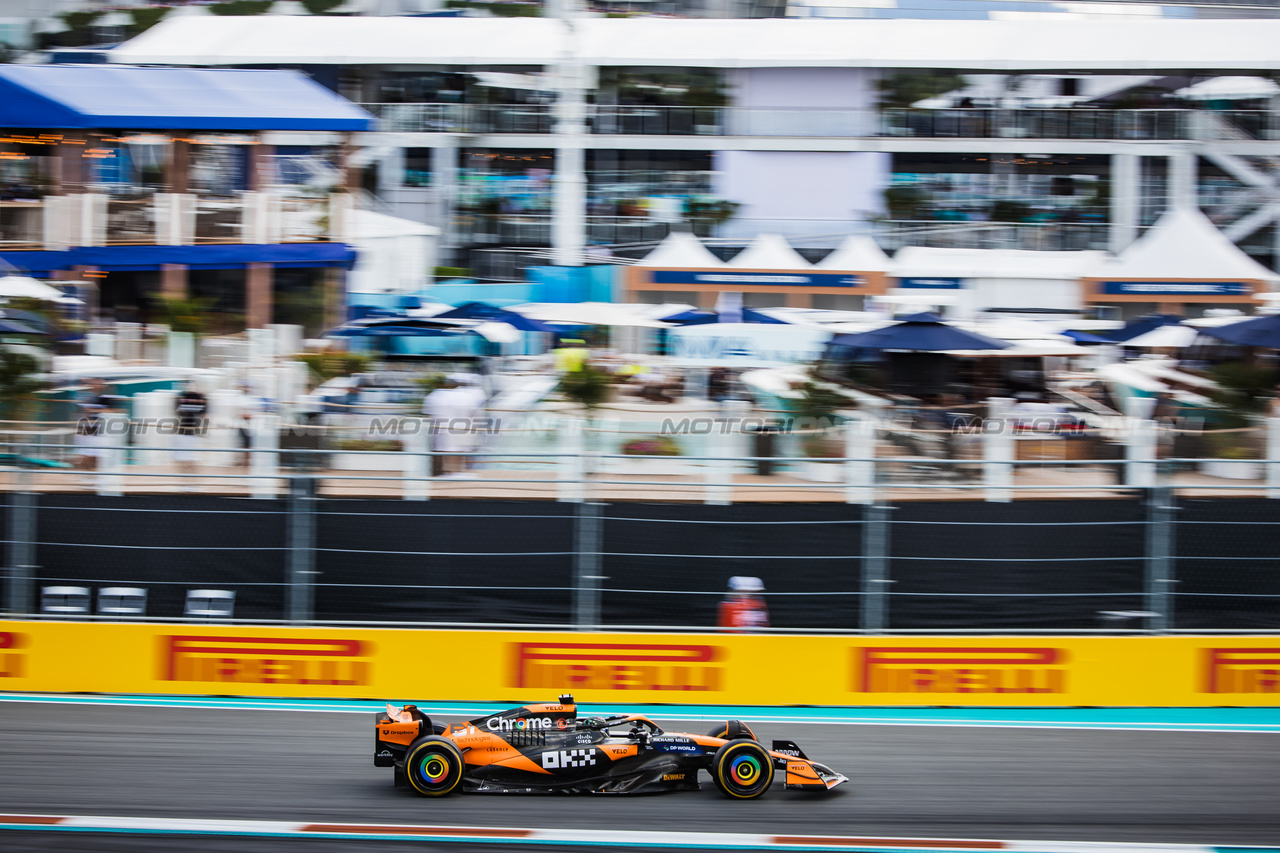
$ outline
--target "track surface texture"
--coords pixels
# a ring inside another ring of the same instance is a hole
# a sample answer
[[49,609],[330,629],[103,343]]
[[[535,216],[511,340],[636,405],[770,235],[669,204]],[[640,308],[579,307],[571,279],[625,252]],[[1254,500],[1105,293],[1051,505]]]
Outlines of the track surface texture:
[[[756,832],[790,834],[1280,845],[1280,737],[1275,734],[764,724],[755,727],[761,739],[792,738],[813,758],[849,775],[851,782],[827,794],[784,791],[779,783],[758,801],[737,802],[724,799],[704,776],[702,792],[633,797],[462,795],[431,801],[392,786],[392,772],[372,766],[371,715],[0,703],[0,812],[593,829]],[[277,842],[151,840],[78,836],[0,832],[0,848],[7,850],[123,850],[202,849],[338,850],[338,844]],[[657,716],[668,731],[706,731],[711,725]],[[377,850],[430,849],[436,845],[368,844]]]

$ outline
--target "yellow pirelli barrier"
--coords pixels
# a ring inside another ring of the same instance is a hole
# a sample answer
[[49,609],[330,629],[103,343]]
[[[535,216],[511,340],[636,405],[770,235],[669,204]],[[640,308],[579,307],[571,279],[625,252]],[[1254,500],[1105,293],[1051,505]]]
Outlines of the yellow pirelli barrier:
[[1280,636],[877,638],[821,636],[660,634],[606,634],[264,627],[0,621],[0,690],[15,691],[355,698],[430,701],[531,701],[572,691],[583,702],[683,703],[752,705],[1143,706],[1280,706]]

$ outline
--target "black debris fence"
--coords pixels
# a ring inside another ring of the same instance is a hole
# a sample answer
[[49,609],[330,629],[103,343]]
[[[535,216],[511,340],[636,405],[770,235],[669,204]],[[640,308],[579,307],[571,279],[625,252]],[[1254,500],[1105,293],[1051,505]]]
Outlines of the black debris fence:
[[[1177,497],[1168,488],[1124,489],[1087,500],[909,500],[876,504],[800,502],[730,504],[458,499],[412,500],[321,497],[308,474],[296,474],[285,497],[266,499],[180,494],[119,496],[8,491],[0,508],[5,550],[3,601],[7,615],[43,618],[121,618],[97,611],[103,588],[145,589],[144,619],[209,619],[191,612],[194,590],[231,592],[230,619],[253,622],[638,630],[713,629],[730,577],[760,578],[773,631],[859,633],[1153,632],[1264,631],[1280,629],[1280,501],[1256,497]],[[44,608],[50,587],[86,591],[57,611]]]

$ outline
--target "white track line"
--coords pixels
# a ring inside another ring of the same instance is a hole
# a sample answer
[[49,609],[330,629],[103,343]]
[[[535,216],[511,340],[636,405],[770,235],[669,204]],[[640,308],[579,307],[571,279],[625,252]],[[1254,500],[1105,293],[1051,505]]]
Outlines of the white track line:
[[[978,851],[1001,851],[1005,853],[1219,853],[1218,848],[1209,845],[1136,843],[1007,841],[983,839],[960,839],[787,835],[752,833],[627,831],[567,829],[507,828],[401,824],[359,824],[189,818],[0,814],[0,830],[65,831],[227,836],[308,837],[378,840],[430,839],[444,841],[539,845],[555,844],[604,847],[716,848],[729,850],[822,851],[838,850],[895,853],[902,851],[931,851],[935,853],[974,853]],[[1280,851],[1280,848],[1231,846],[1233,850]]]

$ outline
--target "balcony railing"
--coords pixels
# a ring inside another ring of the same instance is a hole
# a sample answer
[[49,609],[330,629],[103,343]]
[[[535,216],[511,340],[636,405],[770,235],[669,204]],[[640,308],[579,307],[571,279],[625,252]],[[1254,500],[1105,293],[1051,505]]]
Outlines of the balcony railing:
[[148,245],[157,243],[154,199],[150,197],[132,198],[107,197],[107,218],[105,238],[108,245]]
[[[454,232],[463,243],[483,245],[526,246],[545,246],[551,243],[552,219],[551,215],[487,214],[460,212],[454,218]],[[687,228],[684,224],[658,221],[641,217],[587,216],[585,222],[587,243],[618,244],[653,242],[661,241],[674,227]],[[704,237],[711,236],[711,228],[694,223],[694,233]]]
[[[589,133],[611,135],[738,136],[841,138],[872,138],[879,137],[1140,140],[1280,139],[1280,114],[1262,110],[1207,111],[1184,109],[1132,109],[1126,110],[1067,108],[1045,109],[894,109],[881,111],[866,109],[639,106],[589,105],[587,115]],[[551,105],[422,104],[363,104],[380,119],[380,130],[399,132],[502,133],[551,133],[554,121]]]

